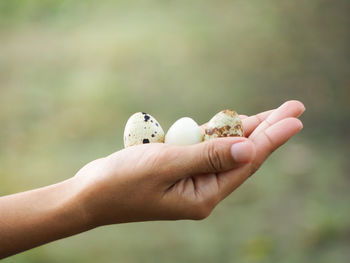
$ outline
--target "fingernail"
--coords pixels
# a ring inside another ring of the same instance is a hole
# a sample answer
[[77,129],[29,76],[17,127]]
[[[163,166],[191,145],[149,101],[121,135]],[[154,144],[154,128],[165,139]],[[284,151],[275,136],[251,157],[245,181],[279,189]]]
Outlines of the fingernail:
[[248,141],[246,141],[242,142],[236,143],[231,146],[231,154],[233,158],[236,162],[238,162],[242,163],[251,161],[253,154],[253,148],[252,143]]

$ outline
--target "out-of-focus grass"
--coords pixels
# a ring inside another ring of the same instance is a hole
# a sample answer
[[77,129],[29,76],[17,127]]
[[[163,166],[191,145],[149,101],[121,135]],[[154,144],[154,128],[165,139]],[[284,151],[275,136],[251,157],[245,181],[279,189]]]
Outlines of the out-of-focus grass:
[[264,262],[343,262],[350,257],[348,248],[350,244],[349,177],[349,142],[345,135],[349,133],[349,50],[349,5],[348,1],[222,1],[68,1],[0,0],[0,194],[4,195],[53,183],[70,177],[87,162],[122,148],[122,132],[127,118],[136,111],[146,111],[155,116],[166,130],[178,117],[189,116],[202,123],[223,108],[232,108],[242,113],[251,114],[278,106],[283,100],[294,98],[302,100],[308,109],[303,118],[305,130],[272,156],[257,174],[220,205],[206,221],[197,222],[191,221],[139,223],[104,227],[14,256],[4,262]]

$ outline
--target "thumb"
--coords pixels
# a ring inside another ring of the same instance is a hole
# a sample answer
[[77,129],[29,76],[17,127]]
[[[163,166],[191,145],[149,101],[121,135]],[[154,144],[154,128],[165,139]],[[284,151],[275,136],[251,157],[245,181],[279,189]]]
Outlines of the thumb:
[[176,147],[176,151],[180,151],[176,155],[179,166],[176,168],[181,170],[182,176],[211,173],[217,173],[227,171],[243,165],[251,161],[255,156],[255,148],[253,143],[249,139],[242,137],[228,137],[226,138],[219,138],[189,146]]

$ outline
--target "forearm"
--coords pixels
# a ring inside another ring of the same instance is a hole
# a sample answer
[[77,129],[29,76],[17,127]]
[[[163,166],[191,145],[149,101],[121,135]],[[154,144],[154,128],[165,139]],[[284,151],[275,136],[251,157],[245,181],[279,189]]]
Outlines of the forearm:
[[79,186],[72,178],[65,181],[52,185],[38,189],[12,195],[6,196],[0,198],[0,258],[8,256],[55,240],[76,234],[87,230],[91,228],[87,222],[79,195]]

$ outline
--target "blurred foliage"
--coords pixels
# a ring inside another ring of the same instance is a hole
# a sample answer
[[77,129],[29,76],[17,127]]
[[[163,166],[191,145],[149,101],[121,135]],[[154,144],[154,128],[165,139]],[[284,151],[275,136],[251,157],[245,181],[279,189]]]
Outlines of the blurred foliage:
[[242,113],[251,114],[276,107],[286,99],[300,99],[308,108],[303,118],[305,130],[273,155],[257,174],[220,205],[207,220],[199,222],[190,221],[138,223],[104,227],[31,250],[8,259],[3,262],[202,262],[346,262],[350,257],[349,165],[350,69],[349,57],[350,35],[350,2],[346,0],[273,1],[269,0],[175,1],[104,1],[0,0],[0,194],[4,195],[50,184],[70,177],[82,166],[89,161],[122,148],[122,133],[127,118],[136,111],[145,111],[155,116],[166,130],[178,117],[189,116],[202,123],[221,109],[232,108]]

